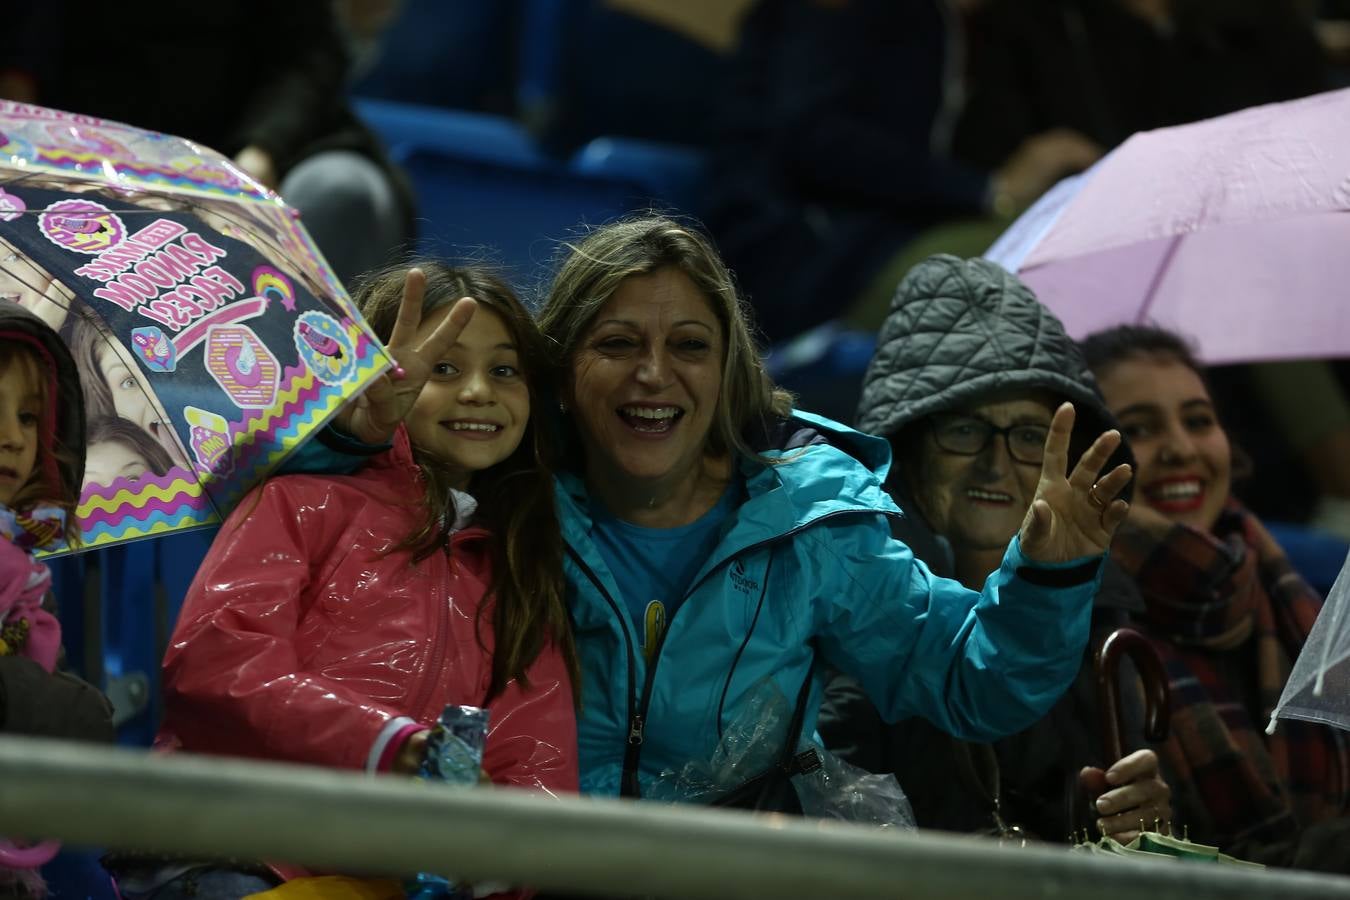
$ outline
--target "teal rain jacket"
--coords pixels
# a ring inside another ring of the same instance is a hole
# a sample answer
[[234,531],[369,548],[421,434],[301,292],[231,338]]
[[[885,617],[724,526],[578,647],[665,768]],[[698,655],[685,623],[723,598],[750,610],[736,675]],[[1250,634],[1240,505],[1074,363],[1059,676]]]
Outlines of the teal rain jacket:
[[[1026,561],[1015,540],[980,594],[934,575],[891,535],[889,517],[902,515],[881,487],[891,458],[888,442],[807,413],[796,413],[781,431],[783,446],[763,453],[777,464],[745,463],[741,467],[748,494],[668,624],[663,640],[647,664],[621,591],[592,539],[586,492],[577,475],[561,474],[558,495],[583,687],[578,726],[582,792],[635,795],[664,771],[677,771],[690,761],[710,759],[722,734],[760,679],[771,676],[784,696],[794,698],[813,666],[818,693],[824,673],[815,656],[858,679],[888,721],[918,714],[962,739],[985,741],[1016,733],[1045,715],[1080,668],[1098,576],[1080,568],[1100,569],[1095,558],[1048,567]],[[813,732],[819,694],[812,696],[803,733]]]
[[[568,472],[558,475],[559,514],[567,547],[566,566],[582,676],[582,706],[577,720],[581,787],[584,793],[635,796],[663,773],[711,758],[721,736],[762,678],[771,677],[785,697],[795,697],[810,672],[814,682],[803,733],[813,732],[825,662],[857,678],[888,722],[919,714],[963,740],[989,741],[1020,731],[1041,718],[1068,687],[1082,663],[1092,603],[1100,577],[1100,557],[1053,565],[1034,564],[1022,556],[1016,538],[980,594],[934,575],[891,535],[890,518],[902,515],[881,486],[891,459],[887,441],[799,411],[776,431],[778,446],[761,453],[777,463],[742,462],[747,499],[730,517],[719,545],[699,571],[648,665],[620,589],[592,540],[588,498],[580,478]],[[334,471],[354,469],[371,449],[327,430],[287,461],[286,471]]]

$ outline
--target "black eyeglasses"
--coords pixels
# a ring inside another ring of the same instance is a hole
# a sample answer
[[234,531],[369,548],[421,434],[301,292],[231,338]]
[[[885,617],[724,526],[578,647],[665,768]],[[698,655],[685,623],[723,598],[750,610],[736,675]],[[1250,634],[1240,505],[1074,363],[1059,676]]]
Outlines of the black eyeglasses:
[[1003,435],[1010,456],[1014,461],[1031,465],[1042,465],[1049,427],[1045,425],[1019,424],[1001,428],[976,415],[934,415],[930,420],[931,430],[938,447],[947,452],[959,455],[973,456],[982,453],[996,435]]

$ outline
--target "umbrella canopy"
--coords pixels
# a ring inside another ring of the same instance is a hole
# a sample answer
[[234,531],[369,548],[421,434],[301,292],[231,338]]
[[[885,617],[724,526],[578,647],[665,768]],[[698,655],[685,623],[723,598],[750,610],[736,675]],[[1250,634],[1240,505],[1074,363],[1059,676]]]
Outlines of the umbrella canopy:
[[43,318],[67,343],[80,373],[87,419],[85,473],[78,511],[86,548],[217,523],[233,503],[391,362],[312,243],[292,209],[220,155],[184,140],[82,116],[0,101],[0,300],[17,301]]
[[1348,558],[1331,589],[1312,629],[1292,668],[1281,696],[1272,714],[1267,732],[1274,733],[1277,718],[1295,719],[1335,726],[1350,731],[1350,558]]
[[1086,173],[1051,192],[1016,222],[987,255],[1020,275],[1076,338],[1119,323],[1153,322],[1196,340],[1202,360],[1210,364],[1303,358],[1350,356],[1350,306],[1342,298],[1350,276],[1350,89],[1259,107],[1207,121],[1136,134]]

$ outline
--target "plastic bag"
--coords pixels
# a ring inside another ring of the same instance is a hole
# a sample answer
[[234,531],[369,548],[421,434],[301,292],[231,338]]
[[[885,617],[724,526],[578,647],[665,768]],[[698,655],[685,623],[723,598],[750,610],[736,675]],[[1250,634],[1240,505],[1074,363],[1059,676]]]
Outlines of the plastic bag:
[[[666,770],[645,792],[649,799],[677,802],[708,804],[771,767],[780,755],[793,712],[792,704],[770,677],[757,683],[734,720],[728,726],[710,760],[690,762],[677,771]],[[893,774],[872,774],[841,760],[813,739],[799,740],[798,750],[813,749],[822,763],[812,771],[791,777],[805,815],[890,828],[913,829],[916,825],[909,802]]]
[[[477,785],[488,732],[489,712],[485,709],[468,706],[446,706],[427,739],[420,776],[429,780],[464,786]],[[475,895],[471,887],[433,873],[420,873],[405,882],[404,887],[408,900],[467,900]]]

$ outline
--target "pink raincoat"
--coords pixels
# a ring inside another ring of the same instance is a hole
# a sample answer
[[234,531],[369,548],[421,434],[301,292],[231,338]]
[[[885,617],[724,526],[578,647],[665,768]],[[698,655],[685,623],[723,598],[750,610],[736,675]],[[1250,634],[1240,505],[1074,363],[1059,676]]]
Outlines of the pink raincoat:
[[[487,531],[470,528],[453,534],[449,549],[413,565],[409,551],[387,553],[417,525],[423,486],[402,429],[392,449],[354,476],[288,476],[272,479],[244,500],[228,519],[199,570],[183,606],[164,661],[165,720],[157,744],[189,751],[293,761],[349,769],[382,767],[413,721],[430,726],[447,704],[482,706],[491,677],[492,618],[486,591],[490,579]],[[576,732],[571,683],[561,653],[550,643],[529,668],[529,689],[514,681],[490,703],[490,728],[483,765],[493,782],[557,792],[577,790]]]

